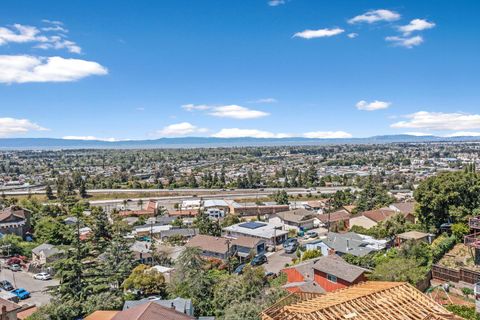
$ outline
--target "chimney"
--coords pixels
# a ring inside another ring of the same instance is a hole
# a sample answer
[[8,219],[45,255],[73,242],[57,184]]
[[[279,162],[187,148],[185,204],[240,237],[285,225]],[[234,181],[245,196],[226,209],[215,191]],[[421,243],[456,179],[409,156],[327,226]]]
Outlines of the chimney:
[[1,309],[0,320],[8,320],[7,315],[7,308],[4,304]]

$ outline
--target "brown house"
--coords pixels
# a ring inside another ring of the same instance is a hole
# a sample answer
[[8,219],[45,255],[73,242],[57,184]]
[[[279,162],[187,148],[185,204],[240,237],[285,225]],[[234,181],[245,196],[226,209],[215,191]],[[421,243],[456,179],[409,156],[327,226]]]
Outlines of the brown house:
[[31,213],[29,210],[25,209],[15,206],[10,207],[0,211],[0,234],[14,234],[23,238],[30,229],[30,221]]

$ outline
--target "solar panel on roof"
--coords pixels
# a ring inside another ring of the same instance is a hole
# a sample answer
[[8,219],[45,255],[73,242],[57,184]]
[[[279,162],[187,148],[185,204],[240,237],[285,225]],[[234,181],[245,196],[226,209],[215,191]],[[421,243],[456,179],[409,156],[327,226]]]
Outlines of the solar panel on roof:
[[239,225],[241,227],[249,229],[256,229],[262,227],[267,225],[265,223],[253,222],[247,222]]

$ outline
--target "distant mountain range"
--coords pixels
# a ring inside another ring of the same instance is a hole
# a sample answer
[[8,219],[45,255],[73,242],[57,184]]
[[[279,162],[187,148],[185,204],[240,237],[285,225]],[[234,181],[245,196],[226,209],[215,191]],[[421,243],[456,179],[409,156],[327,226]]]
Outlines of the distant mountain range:
[[109,148],[107,149],[177,148],[224,147],[247,146],[284,146],[305,145],[346,144],[374,144],[397,143],[448,142],[480,142],[480,137],[470,137],[472,136],[458,137],[418,136],[408,135],[383,135],[364,138],[315,139],[299,137],[285,138],[229,138],[195,137],[163,138],[152,140],[139,140],[117,141],[113,142],[97,140],[70,140],[54,138],[4,138],[0,139],[0,149],[88,149],[93,148],[98,149]]

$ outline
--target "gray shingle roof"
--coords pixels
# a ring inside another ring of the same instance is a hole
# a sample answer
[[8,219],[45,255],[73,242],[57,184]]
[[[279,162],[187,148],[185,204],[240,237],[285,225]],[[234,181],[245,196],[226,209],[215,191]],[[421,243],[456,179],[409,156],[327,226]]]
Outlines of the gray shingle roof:
[[320,258],[316,262],[313,267],[316,270],[329,274],[336,276],[337,278],[345,280],[351,283],[353,282],[365,272],[368,270],[348,263],[343,260],[343,259],[336,255],[332,255],[328,256],[324,256]]

